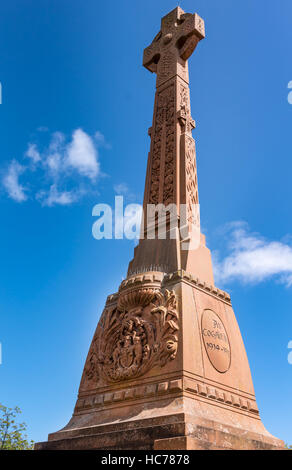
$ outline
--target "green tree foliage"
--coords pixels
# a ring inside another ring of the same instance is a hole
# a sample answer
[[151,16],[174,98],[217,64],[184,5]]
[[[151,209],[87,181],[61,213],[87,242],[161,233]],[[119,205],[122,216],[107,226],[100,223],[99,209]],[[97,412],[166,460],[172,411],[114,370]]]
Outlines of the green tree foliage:
[[25,423],[17,423],[16,421],[17,415],[21,413],[21,411],[18,407],[12,408],[8,408],[0,404],[0,450],[33,450],[34,441],[28,441],[25,432],[27,427]]

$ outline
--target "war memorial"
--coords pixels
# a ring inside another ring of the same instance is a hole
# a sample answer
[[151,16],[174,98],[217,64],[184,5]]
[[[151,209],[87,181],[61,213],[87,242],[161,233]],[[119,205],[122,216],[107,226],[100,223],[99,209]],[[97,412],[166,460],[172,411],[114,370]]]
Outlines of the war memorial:
[[[143,220],[141,238],[128,268],[127,276],[116,293],[109,295],[91,344],[83,371],[76,404],[71,420],[63,429],[49,434],[48,441],[36,444],[35,449],[69,450],[78,449],[147,450],[280,449],[284,443],[271,435],[265,428],[260,418],[247,356],[229,294],[214,285],[211,256],[201,232],[195,249],[186,249],[185,245],[192,243],[193,207],[199,205],[195,141],[192,135],[196,123],[191,116],[188,61],[199,43],[205,36],[204,20],[196,14],[185,13],[179,6],[162,18],[160,31],[144,51],[143,64],[146,69],[157,75],[153,119],[149,132],[151,142],[148,160],[143,207],[146,213],[148,205],[174,205],[177,209],[175,216],[166,218],[166,238],[158,238],[159,221],[157,217]],[[154,237],[143,236],[151,228]],[[187,208],[185,216],[179,212],[181,207]],[[182,224],[188,230],[183,237]],[[173,217],[177,223],[172,227]]]

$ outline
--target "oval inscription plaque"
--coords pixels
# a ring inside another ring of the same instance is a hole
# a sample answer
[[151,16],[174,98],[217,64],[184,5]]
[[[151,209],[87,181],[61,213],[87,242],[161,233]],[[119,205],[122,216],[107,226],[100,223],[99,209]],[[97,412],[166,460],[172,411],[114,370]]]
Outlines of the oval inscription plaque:
[[208,309],[203,312],[202,319],[202,335],[205,348],[209,359],[214,368],[221,373],[225,373],[230,368],[231,358],[230,344],[226,330],[223,323],[217,314]]

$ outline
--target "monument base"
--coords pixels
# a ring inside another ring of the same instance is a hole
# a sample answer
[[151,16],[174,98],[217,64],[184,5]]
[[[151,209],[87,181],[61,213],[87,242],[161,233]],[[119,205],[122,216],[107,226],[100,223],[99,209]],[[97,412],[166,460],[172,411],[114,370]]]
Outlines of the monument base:
[[[284,448],[284,443],[270,434],[263,425],[256,402],[249,368],[244,346],[228,294],[200,280],[181,270],[167,275],[160,272],[149,272],[133,276],[122,282],[118,293],[108,297],[103,315],[100,320],[88,354],[73,415],[68,425],[61,430],[49,435],[48,442],[36,443],[35,450],[62,450],[85,449],[119,450],[272,449]],[[105,380],[101,372],[105,371],[109,374],[129,372],[139,359],[138,350],[135,363],[133,356],[134,346],[123,341],[118,355],[110,352],[110,360],[103,359],[101,353],[111,350],[111,339],[118,341],[120,335],[124,335],[128,341],[139,336],[144,338],[146,355],[140,357],[140,369],[134,369],[134,375],[117,380],[114,375],[109,376],[112,380]],[[144,371],[150,357],[159,360]],[[159,358],[166,358],[164,365],[160,365]],[[153,341],[151,335],[154,330],[156,336]],[[119,367],[114,366],[116,356]]]
[[[103,425],[86,425],[90,416],[85,416],[76,422],[73,417],[67,427],[60,431],[49,435],[48,441],[35,444],[35,450],[169,450],[279,450],[284,448],[284,443],[268,433],[259,419],[253,418],[246,418],[238,412],[238,417],[227,411],[226,417],[223,409],[210,409],[210,405],[197,403],[197,415],[191,412],[194,407],[194,401],[185,397],[175,399],[171,403],[165,401],[164,406],[169,411],[174,408],[183,410],[181,412],[141,419],[137,418],[122,422],[117,421]],[[233,425],[215,421],[216,414],[233,421]],[[140,415],[147,414],[153,414],[153,409],[141,411]],[[84,420],[84,427],[78,427],[82,425]],[[208,416],[212,419],[202,416]]]

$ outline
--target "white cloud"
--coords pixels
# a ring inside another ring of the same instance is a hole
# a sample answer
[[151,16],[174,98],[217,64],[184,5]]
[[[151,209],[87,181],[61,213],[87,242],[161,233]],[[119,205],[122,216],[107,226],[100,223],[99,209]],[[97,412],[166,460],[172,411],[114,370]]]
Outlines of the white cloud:
[[[29,143],[24,156],[34,164],[23,166],[15,160],[11,162],[9,169],[3,180],[3,184],[10,197],[19,202],[26,200],[25,188],[19,184],[19,175],[26,169],[26,176],[31,178],[30,183],[36,187],[35,192],[36,199],[40,201],[42,205],[52,206],[57,204],[64,205],[72,204],[82,197],[86,193],[91,192],[93,184],[101,174],[100,170],[99,157],[97,149],[98,145],[97,141],[105,143],[104,137],[99,131],[92,137],[79,128],[73,131],[71,139],[68,140],[63,132],[55,132],[48,136],[49,140],[46,146],[42,146],[42,151],[37,143]],[[39,127],[39,131],[48,130]]]
[[58,173],[60,170],[62,162],[62,155],[59,153],[55,152],[47,156],[46,163],[49,168],[52,172]]
[[65,142],[66,137],[65,136],[62,132],[57,131],[53,133],[51,139],[49,146],[49,151],[54,151],[52,152],[59,151],[60,151]]
[[48,167],[51,172],[56,176],[59,172],[64,171],[65,146],[65,139],[66,141],[65,135],[61,132],[54,132],[51,137],[51,141],[50,142],[47,150],[45,150],[45,163]]
[[65,135],[61,132],[53,132],[48,148],[45,152],[45,163],[53,175],[56,177],[60,172],[64,171],[65,139],[66,141]]
[[27,196],[25,193],[26,189],[19,183],[19,176],[24,172],[25,168],[19,164],[16,160],[12,160],[10,164],[7,172],[3,179],[3,185],[8,193],[9,197],[17,202],[22,202],[26,200]]
[[25,154],[25,156],[29,158],[35,163],[39,162],[41,159],[41,157],[36,145],[37,144],[31,144],[31,142],[28,146],[28,148]]
[[227,227],[226,234],[229,238],[228,248],[230,252],[224,259],[215,261],[214,266],[214,272],[216,280],[224,283],[234,280],[238,280],[244,283],[259,283],[269,279],[274,278],[280,282],[290,286],[292,285],[292,247],[288,244],[278,241],[270,241],[256,233],[250,233],[247,224],[239,222],[231,224]]
[[48,192],[44,191],[40,191],[36,196],[37,199],[40,200],[42,205],[51,207],[55,205],[69,205],[76,201],[77,199],[77,194],[73,191],[60,191],[58,190],[56,185],[54,184],[52,185],[51,185]]
[[67,157],[65,162],[67,166],[70,166],[74,168],[81,174],[90,178],[94,180],[98,176],[99,172],[99,167],[98,156],[97,151],[90,136],[81,129],[76,129],[73,133],[71,142],[67,147]]
[[[25,156],[30,158],[35,163],[40,163],[56,176],[58,175],[67,173],[69,169],[74,169],[82,176],[95,180],[99,173],[99,167],[98,154],[93,138],[81,129],[77,129],[73,131],[72,140],[66,143],[66,136],[61,132],[54,132],[47,147],[41,152],[39,150],[36,144],[29,144]],[[101,139],[102,134],[98,133]]]

